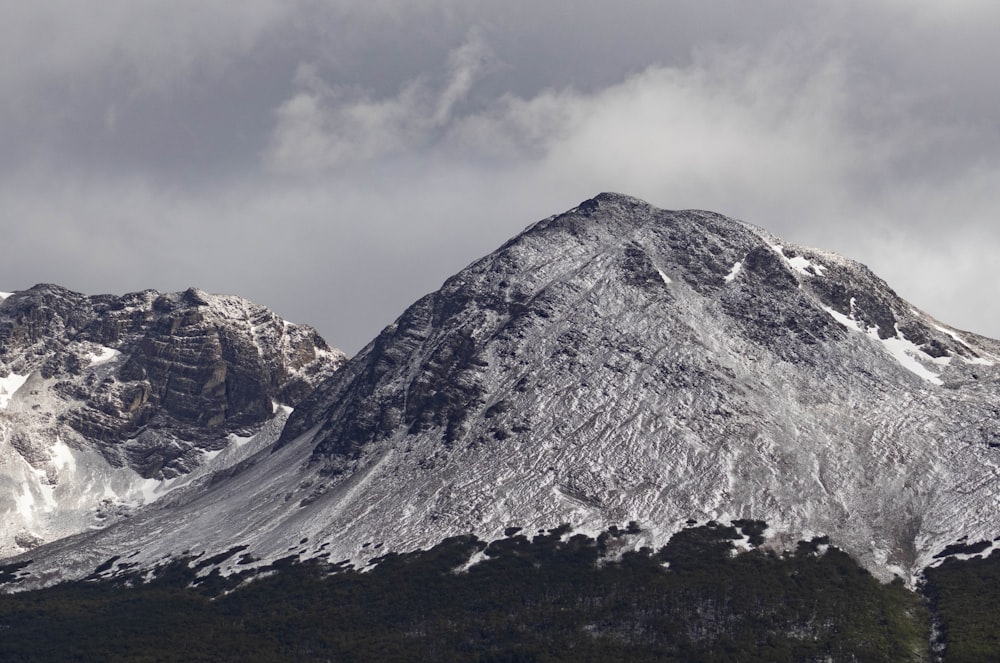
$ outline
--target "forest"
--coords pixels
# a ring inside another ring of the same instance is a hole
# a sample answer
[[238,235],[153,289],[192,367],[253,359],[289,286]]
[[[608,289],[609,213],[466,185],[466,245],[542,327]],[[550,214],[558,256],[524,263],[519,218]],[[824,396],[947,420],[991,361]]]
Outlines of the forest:
[[[573,533],[567,525],[530,534],[509,527],[504,538],[488,543],[471,536],[449,538],[429,550],[385,555],[364,569],[317,560],[288,558],[262,568],[240,546],[211,558],[174,560],[150,579],[128,574],[109,579],[94,577],[41,590],[0,594],[0,661],[476,661],[480,663],[586,661],[921,661],[943,655],[945,661],[980,661],[1000,657],[997,633],[1000,569],[996,560],[949,561],[929,571],[919,594],[899,580],[882,584],[824,537],[800,542],[795,550],[777,552],[762,545],[767,525],[761,521],[741,520],[728,524],[691,524],[658,550],[634,547],[640,526],[612,527],[595,538]],[[236,555],[248,570],[223,577],[216,565]],[[17,568],[0,566],[0,582],[11,588]]]

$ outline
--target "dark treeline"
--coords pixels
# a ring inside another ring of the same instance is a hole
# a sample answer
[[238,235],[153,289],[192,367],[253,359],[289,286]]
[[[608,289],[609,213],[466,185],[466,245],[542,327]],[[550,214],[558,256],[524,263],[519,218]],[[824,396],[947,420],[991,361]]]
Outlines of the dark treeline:
[[[449,539],[428,551],[386,555],[368,572],[314,562],[280,561],[251,583],[240,577],[196,576],[210,567],[195,560],[175,561],[150,582],[129,587],[134,578],[69,583],[43,590],[0,596],[0,661],[465,661],[492,662],[541,661],[894,661],[929,660],[929,618],[923,599],[898,581],[882,585],[844,553],[818,538],[782,555],[760,549],[734,554],[737,538],[760,544],[765,523],[739,520],[732,527],[713,523],[681,530],[662,550],[632,550],[637,528],[611,529],[594,539],[559,528],[528,537],[512,529],[505,538],[488,545],[470,536]],[[953,591],[937,572],[931,583],[944,613],[957,610],[943,596]]]
[[923,590],[936,617],[937,627],[935,637],[947,663],[975,663],[1000,660],[1000,556],[994,554],[984,558],[962,559],[948,558],[939,567],[926,569]]

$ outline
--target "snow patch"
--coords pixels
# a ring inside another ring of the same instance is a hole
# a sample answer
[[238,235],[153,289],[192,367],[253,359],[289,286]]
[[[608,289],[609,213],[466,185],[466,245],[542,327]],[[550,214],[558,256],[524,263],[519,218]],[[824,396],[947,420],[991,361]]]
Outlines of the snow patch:
[[966,341],[958,335],[955,331],[939,325],[933,325],[935,329],[944,333],[951,337],[955,341],[971,349],[972,346]]
[[803,256],[799,255],[790,258],[785,255],[782,245],[774,245],[770,247],[783,258],[787,264],[797,272],[804,275],[811,276],[824,276],[823,273],[826,267],[818,263],[809,260]]
[[[924,353],[913,343],[906,338],[896,327],[897,336],[886,339],[880,339],[884,346],[903,367],[929,382],[936,385],[942,385],[943,382],[938,375],[921,364],[916,358]],[[877,327],[874,332],[874,336],[878,338]]]
[[138,488],[143,500],[142,504],[150,504],[167,492],[162,490],[165,482],[150,478],[138,484]]
[[[959,343],[971,350],[978,351],[964,339],[955,332],[955,331],[939,325],[932,325],[938,330],[946,334]],[[995,362],[983,357],[978,356],[973,358],[962,357],[964,363],[971,365],[976,365],[993,366]]]
[[13,293],[7,292],[0,292],[0,301],[2,301],[8,298],[13,295]]
[[[842,325],[854,331],[864,332],[859,322],[853,318],[841,313],[830,307],[823,306],[824,310],[834,318],[838,322]],[[852,298],[851,302],[852,310],[854,305],[854,299]]]
[[742,261],[737,261],[733,266],[730,272],[724,279],[726,283],[730,283],[734,281],[742,268]]
[[220,449],[218,450],[210,450],[212,451],[205,450],[201,451],[206,462],[211,460],[215,458],[222,453],[224,449]]
[[733,547],[733,554],[734,556],[742,552],[747,552],[755,550],[755,546],[751,544],[749,537],[745,536],[745,535],[740,538],[732,541]]
[[71,472],[75,472],[76,468],[76,460],[70,447],[58,437],[56,442],[50,449],[50,459],[57,469],[65,469]]
[[[896,325],[896,336],[885,339],[879,337],[877,325],[863,330],[860,322],[829,307],[823,306],[824,310],[842,325],[852,330],[864,333],[875,340],[880,342],[883,346],[896,360],[903,367],[930,383],[940,386],[943,382],[937,374],[930,370],[919,361],[918,357],[932,358],[922,352],[918,346],[906,338]],[[852,298],[850,306],[854,307],[854,302]]]
[[89,367],[94,367],[108,363],[120,356],[121,352],[112,348],[102,346],[96,353],[88,353]]
[[11,397],[21,388],[29,376],[21,376],[11,372],[6,378],[0,378],[0,410],[6,409],[9,404]]
[[35,501],[30,489],[30,485],[25,481],[22,485],[22,494],[15,497],[16,508],[23,518],[27,520],[33,520],[33,510]]
[[293,412],[294,408],[284,404],[279,403],[278,401],[272,400],[272,413],[275,414],[284,413],[285,415],[289,415]]
[[[254,439],[255,436],[239,436],[235,434],[231,433],[227,436],[231,444],[235,444],[236,448],[242,447],[250,441]],[[207,452],[215,455],[209,457],[213,457],[222,451],[218,452]]]
[[190,476],[187,475],[164,480],[160,480],[149,478],[138,483],[136,487],[143,500],[141,503],[133,506],[140,506],[144,504],[150,504],[168,493],[189,483]]
[[657,270],[661,278],[664,282],[665,284],[669,285],[673,282],[672,281],[662,270],[658,269]]
[[484,551],[475,551],[467,561],[455,569],[454,569],[453,573],[465,573],[472,567],[488,559],[488,557]]
[[44,471],[40,471],[38,472],[40,480],[38,487],[44,502],[44,513],[51,513],[55,511],[58,506],[58,502],[55,498],[55,485],[48,483],[44,483],[45,475]]

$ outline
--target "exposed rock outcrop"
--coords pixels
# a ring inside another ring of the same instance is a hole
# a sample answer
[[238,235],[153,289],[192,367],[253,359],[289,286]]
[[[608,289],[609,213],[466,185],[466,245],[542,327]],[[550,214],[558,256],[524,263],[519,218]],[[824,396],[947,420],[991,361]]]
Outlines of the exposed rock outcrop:
[[[346,359],[309,327],[288,323],[264,307],[234,296],[213,295],[194,289],[165,295],[151,290],[129,294],[88,296],[54,285],[44,284],[7,296],[0,304],[0,450],[6,456],[0,462],[9,469],[6,478],[22,496],[9,502],[0,497],[0,512],[6,508],[28,531],[67,508],[63,500],[45,496],[31,476],[43,477],[43,485],[66,496],[75,480],[100,478],[98,461],[87,461],[94,473],[81,478],[67,466],[96,452],[111,469],[156,482],[182,478],[239,438],[250,437],[274,417],[295,406],[318,383],[331,375]],[[121,481],[109,483],[108,492],[123,498]],[[64,464],[59,466],[55,445],[61,445]]]

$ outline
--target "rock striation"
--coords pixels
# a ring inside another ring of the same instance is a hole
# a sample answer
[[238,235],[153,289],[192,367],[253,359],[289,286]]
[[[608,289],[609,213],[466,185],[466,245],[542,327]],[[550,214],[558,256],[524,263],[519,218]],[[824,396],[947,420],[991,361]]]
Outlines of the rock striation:
[[[828,534],[871,568],[908,577],[945,544],[965,536],[996,537],[1000,433],[997,342],[949,328],[906,302],[867,267],[831,253],[789,245],[761,229],[708,211],[664,211],[625,195],[604,193],[566,213],[538,222],[492,254],[474,263],[415,304],[297,409],[284,429],[280,445],[311,435],[311,460],[349,532],[404,547],[428,544],[424,531],[495,536],[507,526],[553,526],[563,521],[590,531],[633,520],[673,533],[687,519],[763,518],[791,537]],[[364,492],[347,490],[361,475],[371,484]],[[375,521],[397,523],[392,532],[381,531]]]
[[[193,288],[183,292],[162,294],[151,290],[123,295],[88,296],[54,285],[44,284],[6,296],[0,304],[0,479],[14,497],[0,500],[14,526],[3,533],[0,550],[69,533],[115,508],[151,501],[150,491],[165,481],[176,481],[192,473],[239,439],[251,437],[276,416],[282,416],[346,360],[310,327],[287,323],[268,309],[237,297],[212,295]],[[144,484],[146,495],[136,495],[136,484]],[[89,489],[78,485],[82,479],[93,484]]]

